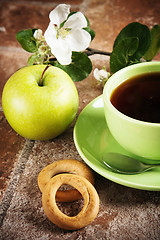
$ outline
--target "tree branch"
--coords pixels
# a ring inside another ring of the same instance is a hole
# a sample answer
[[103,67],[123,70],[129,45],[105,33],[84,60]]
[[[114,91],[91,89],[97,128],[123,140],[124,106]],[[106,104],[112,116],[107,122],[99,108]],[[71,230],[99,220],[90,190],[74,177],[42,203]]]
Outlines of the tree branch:
[[[84,53],[88,56],[90,56],[96,54],[105,55],[110,56],[111,54],[111,52],[106,52],[104,51],[91,48],[87,48],[83,53]],[[56,61],[56,58],[51,57],[50,60],[55,61]]]
[[85,53],[89,56],[96,54],[105,55],[109,56],[112,54],[110,52],[106,52],[104,51],[91,48],[87,48],[86,51],[83,52]]

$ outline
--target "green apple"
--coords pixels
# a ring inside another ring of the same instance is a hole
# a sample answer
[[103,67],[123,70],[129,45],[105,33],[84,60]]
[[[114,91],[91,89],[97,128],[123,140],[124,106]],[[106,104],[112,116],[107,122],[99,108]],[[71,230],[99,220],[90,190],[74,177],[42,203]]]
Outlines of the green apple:
[[[11,126],[17,133],[26,138],[34,140],[48,140],[54,138],[59,135],[67,129],[74,119],[76,115],[78,107],[79,101],[77,90],[73,82],[67,73],[60,69],[56,67],[50,66],[46,71],[46,65],[36,65],[24,67],[19,70],[12,75],[6,83],[3,90],[2,97],[2,104],[3,110],[7,120]],[[40,85],[40,81],[42,81],[42,85]]]

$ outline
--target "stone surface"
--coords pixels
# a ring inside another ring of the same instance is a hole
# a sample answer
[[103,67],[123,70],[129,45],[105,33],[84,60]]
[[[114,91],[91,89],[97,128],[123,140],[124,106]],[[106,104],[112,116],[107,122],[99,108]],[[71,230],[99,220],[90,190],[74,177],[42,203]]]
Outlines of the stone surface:
[[[37,240],[53,240],[64,239],[71,240],[102,240],[106,239],[117,240],[131,239],[136,240],[160,240],[160,192],[138,190],[119,185],[101,176],[94,172],[95,178],[95,186],[100,198],[100,209],[97,217],[91,224],[80,230],[74,231],[66,231],[62,230],[48,220],[43,211],[41,199],[42,195],[38,187],[37,178],[40,171],[47,165],[55,161],[72,158],[83,161],[77,151],[73,139],[73,130],[76,119],[65,133],[54,139],[49,141],[32,141],[24,139],[14,132],[6,121],[2,109],[0,96],[0,150],[1,155],[0,168],[0,199],[1,203],[0,210],[0,240],[28,240],[32,239]],[[112,51],[113,42],[117,35],[124,26],[133,21],[138,21],[147,25],[151,28],[155,24],[159,23],[160,4],[159,0],[137,0],[133,1],[129,0],[65,0],[64,3],[71,4],[72,11],[80,10],[90,19],[91,27],[96,31],[96,36],[91,45],[91,47],[107,51]],[[16,32],[22,29],[38,27],[45,30],[49,22],[48,13],[58,4],[62,2],[59,0],[49,0],[45,1],[39,0],[0,0],[0,72],[1,76],[0,87],[0,95],[7,80],[17,69],[25,65],[30,54],[26,53],[17,42],[15,36]],[[102,87],[97,84],[92,72],[89,77],[81,82],[75,83],[79,94],[80,102],[77,117],[85,106],[96,97],[102,94]],[[95,55],[90,57],[93,64],[93,70],[95,67],[102,68],[104,65],[109,71],[109,56]],[[84,203],[80,200],[73,203],[65,204],[59,204],[60,208],[66,212],[72,214],[76,214],[81,208]],[[160,54],[155,59],[160,60]]]
[[14,168],[16,168],[17,161],[19,157],[19,155],[23,147],[25,140],[21,137],[10,127],[5,118],[3,112],[0,112],[0,130],[1,134],[0,143],[0,188],[0,202],[6,189],[9,183],[10,177],[11,179],[11,174]]
[[145,24],[150,28],[154,26],[155,24],[159,24],[159,16],[160,2],[158,1],[146,0],[148,1],[142,0],[133,0],[135,1],[127,0],[102,0],[96,1],[98,0],[91,0],[86,12],[87,17],[90,19],[91,26],[92,26],[96,33],[96,37],[92,43],[92,47],[100,49],[107,51],[112,51],[112,47],[115,39],[118,34],[121,30],[123,28],[128,24],[132,22],[137,21],[143,24]]

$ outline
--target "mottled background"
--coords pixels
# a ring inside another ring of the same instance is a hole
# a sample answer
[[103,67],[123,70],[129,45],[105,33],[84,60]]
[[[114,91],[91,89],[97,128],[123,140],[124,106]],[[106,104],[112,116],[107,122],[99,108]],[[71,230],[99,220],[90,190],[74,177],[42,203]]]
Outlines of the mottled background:
[[[1,96],[0,98],[0,193],[1,209],[0,207],[1,218],[0,239],[7,240],[17,240],[32,239],[38,240],[51,239],[55,240],[62,239],[78,240],[85,239],[89,240],[94,239],[125,239],[156,240],[160,239],[160,193],[133,189],[116,184],[102,177],[95,173],[96,180],[95,185],[100,198],[100,210],[96,219],[88,226],[78,231],[71,232],[61,230],[47,219],[43,211],[41,201],[41,194],[38,188],[37,181],[38,174],[44,166],[56,160],[62,159],[73,158],[82,161],[75,147],[73,140],[73,132],[74,122],[70,128],[62,135],[50,141],[31,141],[23,138],[14,132],[8,124],[4,116],[1,104]],[[156,24],[160,23],[160,0],[106,0],[64,0],[63,3],[71,4],[71,11],[81,11],[90,19],[91,28],[95,30],[96,36],[93,42],[91,43],[91,47],[107,51],[112,51],[114,39],[122,28],[129,23],[134,21],[138,21],[151,27]],[[55,0],[0,0],[0,92],[1,94],[5,83],[11,74],[12,74],[19,68],[27,64],[29,54],[24,51],[17,42],[15,36],[17,31],[28,28],[40,28],[44,31],[49,24],[48,14],[54,8],[63,1]],[[78,113],[92,100],[96,97],[102,94],[102,88],[97,85],[92,72],[88,78],[76,84],[79,93],[80,103]],[[109,56],[95,55],[91,57],[93,68],[105,66],[109,69]],[[81,205],[81,202],[76,202],[72,208],[72,204],[67,204],[61,207],[69,210],[77,212]],[[160,59],[157,55],[156,60]]]

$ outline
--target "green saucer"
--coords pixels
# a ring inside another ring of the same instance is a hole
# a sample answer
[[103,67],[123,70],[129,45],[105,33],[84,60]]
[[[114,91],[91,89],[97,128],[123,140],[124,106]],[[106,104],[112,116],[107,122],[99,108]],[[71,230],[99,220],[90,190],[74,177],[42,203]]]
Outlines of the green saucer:
[[95,171],[106,178],[112,181],[120,184],[126,186],[138,189],[157,191],[160,191],[160,167],[155,168],[146,172],[134,175],[128,175],[116,173],[111,170],[105,166],[102,160],[103,153],[112,152],[125,154],[131,156],[127,151],[120,146],[112,136],[105,121],[103,100],[101,95],[90,103],[83,109],[78,118],[74,128],[74,142],[78,152],[82,158],[86,163],[88,165]]

